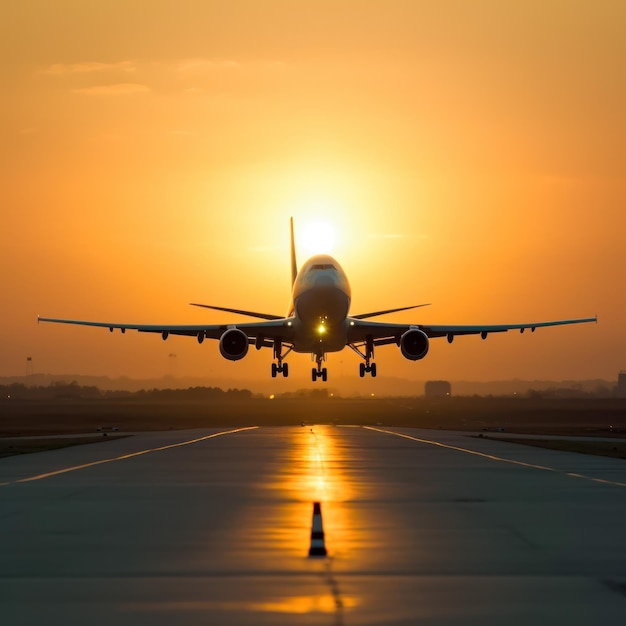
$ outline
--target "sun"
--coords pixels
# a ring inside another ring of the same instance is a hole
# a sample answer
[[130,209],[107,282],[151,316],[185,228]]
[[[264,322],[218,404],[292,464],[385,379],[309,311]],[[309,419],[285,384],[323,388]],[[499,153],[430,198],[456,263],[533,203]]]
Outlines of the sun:
[[304,252],[309,255],[320,254],[330,254],[334,250],[336,243],[336,232],[333,226],[327,221],[318,220],[313,222],[306,223],[298,228],[300,241]]

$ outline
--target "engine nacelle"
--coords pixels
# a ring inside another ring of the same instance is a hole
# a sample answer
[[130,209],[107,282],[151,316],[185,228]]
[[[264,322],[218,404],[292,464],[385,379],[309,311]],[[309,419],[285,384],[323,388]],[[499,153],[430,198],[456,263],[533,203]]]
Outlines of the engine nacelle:
[[407,359],[415,361],[424,358],[428,352],[429,348],[429,340],[427,335],[422,330],[416,329],[410,329],[401,336],[400,343],[400,348],[403,356]]
[[239,329],[234,328],[225,331],[220,337],[219,346],[221,355],[226,359],[234,361],[239,360],[245,357],[248,351],[249,343],[246,333]]

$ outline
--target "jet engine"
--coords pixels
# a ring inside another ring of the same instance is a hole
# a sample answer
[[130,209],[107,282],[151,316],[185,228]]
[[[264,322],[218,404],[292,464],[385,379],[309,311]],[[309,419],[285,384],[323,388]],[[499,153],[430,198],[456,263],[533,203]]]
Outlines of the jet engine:
[[249,343],[246,333],[239,329],[234,328],[225,331],[220,337],[219,346],[221,355],[226,359],[234,361],[239,360],[245,357],[248,351]]
[[427,335],[422,330],[416,329],[410,329],[403,334],[400,339],[400,347],[403,356],[407,359],[415,361],[424,358],[428,352],[429,348],[429,340]]

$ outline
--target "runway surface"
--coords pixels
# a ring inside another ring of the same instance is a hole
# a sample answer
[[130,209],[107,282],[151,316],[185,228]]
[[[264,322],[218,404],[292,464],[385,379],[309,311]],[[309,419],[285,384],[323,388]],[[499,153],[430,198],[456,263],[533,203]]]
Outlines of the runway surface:
[[[550,451],[441,431],[352,427],[310,426],[299,428],[253,428],[245,430],[170,431],[0,460],[0,605],[3,625],[215,624],[508,624],[586,624],[621,623],[626,615],[626,461]],[[328,559],[308,559],[312,503],[321,500]]]

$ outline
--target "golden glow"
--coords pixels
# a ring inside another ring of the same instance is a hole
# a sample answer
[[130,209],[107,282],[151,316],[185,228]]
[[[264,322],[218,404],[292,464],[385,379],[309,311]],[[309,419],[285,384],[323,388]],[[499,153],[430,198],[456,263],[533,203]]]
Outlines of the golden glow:
[[349,478],[345,470],[342,449],[336,444],[339,439],[335,426],[308,426],[299,428],[294,438],[295,443],[285,450],[281,463],[284,468],[282,473],[283,479],[267,487],[283,491],[287,499],[296,503],[292,508],[288,519],[280,520],[281,542],[295,557],[306,554],[309,545],[313,502],[321,501],[324,529],[327,536],[327,548],[331,555],[351,551],[356,543],[363,541],[362,532],[355,529],[355,522],[349,518],[349,509],[343,505],[356,497],[362,487]]
[[320,323],[317,328],[317,330],[318,334],[322,335],[323,334],[326,332],[326,328],[324,323]]
[[[269,354],[264,349],[233,365],[220,362],[216,344],[172,336],[165,344],[152,334],[115,336],[97,330],[35,326],[35,315],[144,323],[230,322],[228,315],[189,309],[189,299],[282,314],[289,300],[289,217],[294,216],[299,263],[317,252],[331,252],[349,275],[354,313],[426,301],[437,307],[396,314],[393,321],[418,323],[497,323],[601,314],[600,325],[551,330],[521,338],[503,334],[480,346],[470,337],[449,346],[434,341],[427,359],[428,377],[456,380],[613,378],[622,367],[626,333],[615,296],[626,262],[623,242],[626,157],[616,130],[623,128],[624,2],[574,3],[569,11],[544,11],[540,2],[457,2],[453,19],[443,2],[335,2],[320,8],[305,2],[282,3],[280,12],[267,11],[260,2],[236,3],[195,3],[189,14],[168,2],[146,23],[139,0],[126,1],[122,20],[118,3],[92,0],[70,20],[51,3],[11,2],[0,68],[9,88],[3,95],[0,204],[4,207],[0,243],[5,268],[3,292],[8,303],[0,330],[0,376],[24,375],[24,356],[32,354],[34,373],[154,377],[170,374],[172,345],[176,345],[177,376],[209,377],[208,384],[267,383]],[[420,380],[425,371],[390,347],[380,350],[379,396],[389,377]],[[292,355],[288,386],[312,385],[306,355]],[[345,380],[358,363],[345,351]],[[333,385],[340,383],[331,362],[329,372]]]
[[330,254],[334,252],[336,246],[337,234],[333,225],[328,221],[323,221],[319,220],[306,223],[297,226],[301,243],[301,247],[304,254],[311,256],[317,254]]
[[[250,610],[255,611],[261,611],[281,613],[303,614],[318,613],[336,613],[337,609],[336,598],[331,594],[317,596],[297,596],[293,597],[277,598],[261,603],[251,603]],[[341,600],[343,609],[348,609],[356,607],[359,604],[356,598],[342,595]]]
[[[124,607],[133,610],[150,611],[154,610],[178,612],[193,611],[209,611],[213,610],[232,611],[265,612],[300,615],[314,613],[333,613],[337,611],[336,599],[330,594],[315,596],[274,597],[264,602],[240,600],[232,601],[209,600],[203,601],[166,601],[160,602],[156,599],[149,603],[134,602],[124,603]],[[342,608],[349,609],[358,606],[358,600],[354,597],[341,595]]]

